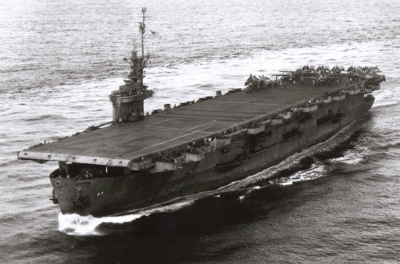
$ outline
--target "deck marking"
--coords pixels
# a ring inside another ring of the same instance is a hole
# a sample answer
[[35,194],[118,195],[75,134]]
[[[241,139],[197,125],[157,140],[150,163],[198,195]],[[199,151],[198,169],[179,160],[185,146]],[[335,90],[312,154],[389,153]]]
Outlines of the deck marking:
[[[181,136],[170,139],[166,141],[161,142],[150,146],[148,147],[137,150],[137,151],[141,151],[152,148],[153,147],[167,143],[178,139],[186,137],[186,136],[194,134],[200,132],[210,134],[210,132],[205,132],[201,130],[203,129],[195,131],[194,131],[190,133],[185,134]],[[211,127],[206,127],[208,128],[203,128],[206,129]]]
[[154,123],[144,126],[147,127],[158,124],[165,122],[172,119],[178,119],[176,118],[168,118],[168,119]]
[[215,123],[217,120],[214,120],[212,121],[198,126],[196,126],[188,129],[191,130],[192,130],[203,126]]
[[[212,124],[216,122],[217,122],[217,120],[213,120],[213,121],[200,125],[193,127],[186,128],[178,127],[170,128],[172,127],[165,127],[163,126],[154,128],[154,129],[161,130],[166,131],[164,130],[175,131],[188,130],[192,130],[200,127]],[[208,126],[208,127],[202,129],[206,129],[211,127],[212,126]]]

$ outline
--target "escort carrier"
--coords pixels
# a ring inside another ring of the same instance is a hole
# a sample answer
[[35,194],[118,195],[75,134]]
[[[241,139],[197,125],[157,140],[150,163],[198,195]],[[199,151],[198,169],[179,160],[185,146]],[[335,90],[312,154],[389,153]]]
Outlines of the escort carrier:
[[143,39],[145,32],[144,15],[146,11],[143,7],[143,21],[139,27],[142,37],[142,53],[140,57],[134,50],[129,60],[131,68],[126,83],[111,93],[110,98],[113,105],[113,121],[104,126],[92,127],[83,132],[51,143],[37,145],[18,153],[18,159],[41,162],[58,161],[60,167],[50,174],[50,180],[53,187],[53,202],[60,205],[61,213],[100,216],[111,215],[145,207],[188,195],[218,188],[261,171],[306,148],[328,139],[370,109],[374,102],[373,91],[380,89],[380,83],[386,80],[377,67],[349,67],[346,71],[343,67],[305,66],[294,71],[285,71],[271,78],[250,75],[243,89],[233,89],[223,95],[217,90],[216,95],[181,104],[173,108],[167,104],[163,110],[154,111],[149,115],[144,114],[144,100],[154,94],[144,83],[144,71],[148,58],[144,54]]

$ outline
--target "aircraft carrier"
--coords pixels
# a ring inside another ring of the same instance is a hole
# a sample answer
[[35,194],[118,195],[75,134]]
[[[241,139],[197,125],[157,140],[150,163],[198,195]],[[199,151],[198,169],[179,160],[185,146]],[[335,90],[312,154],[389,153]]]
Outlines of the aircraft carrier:
[[92,127],[81,133],[50,143],[37,145],[18,153],[18,159],[41,162],[58,161],[60,166],[49,175],[53,190],[52,201],[60,206],[62,213],[76,213],[82,215],[105,216],[148,206],[188,195],[218,188],[251,175],[278,163],[293,154],[329,138],[370,109],[374,102],[373,91],[380,89],[380,83],[386,79],[376,67],[349,67],[346,71],[343,67],[305,66],[293,71],[286,71],[272,77],[248,76],[244,89],[233,89],[223,95],[218,90],[215,95],[188,102],[184,102],[177,106],[165,105],[163,110],[157,110],[148,116],[144,112],[144,100],[154,94],[144,83],[144,72],[148,59],[144,54],[143,39],[145,33],[144,8],[143,19],[139,27],[142,37],[142,55],[133,50],[130,60],[131,69],[126,82],[109,96],[113,107],[113,120],[104,126]]

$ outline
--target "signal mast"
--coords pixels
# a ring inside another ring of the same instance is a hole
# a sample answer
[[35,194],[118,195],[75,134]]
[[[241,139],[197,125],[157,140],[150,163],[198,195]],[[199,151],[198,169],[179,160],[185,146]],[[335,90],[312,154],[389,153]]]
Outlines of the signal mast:
[[144,69],[146,68],[149,56],[145,57],[144,52],[144,39],[146,30],[145,27],[145,18],[146,8],[142,7],[142,22],[139,23],[139,31],[141,35],[141,50],[142,56],[138,58],[136,49],[131,50],[131,57],[129,58],[130,68],[130,72],[128,76],[129,80],[124,80],[125,84],[119,87],[119,90],[113,91],[109,97],[113,105],[113,122],[117,123],[121,122],[138,121],[143,119],[144,113],[143,101],[147,98],[151,97],[154,93],[152,90],[148,90],[146,86],[143,83],[144,77]]

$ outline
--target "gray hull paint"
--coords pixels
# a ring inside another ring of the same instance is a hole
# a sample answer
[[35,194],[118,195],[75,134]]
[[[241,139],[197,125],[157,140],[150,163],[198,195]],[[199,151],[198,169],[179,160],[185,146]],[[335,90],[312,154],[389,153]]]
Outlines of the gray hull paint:
[[[65,178],[50,178],[55,191],[62,213],[77,213],[83,215],[103,216],[144,207],[187,195],[215,189],[263,170],[302,150],[325,140],[335,134],[371,108],[373,103],[372,99],[367,100],[362,93],[355,95],[349,95],[343,100],[330,103],[319,107],[316,111],[312,112],[312,118],[302,122],[294,119],[278,127],[270,127],[264,132],[256,136],[244,134],[234,140],[231,144],[232,148],[226,152],[217,149],[212,152],[207,153],[204,161],[184,163],[182,168],[172,171],[151,174],[145,170],[128,175],[104,178],[97,178],[89,180],[81,180]],[[234,166],[222,172],[215,169],[217,164],[231,160],[236,156],[244,151],[248,158],[243,162]],[[317,119],[326,116],[330,110],[333,113],[343,112],[344,116],[339,120],[317,125]],[[282,140],[282,135],[296,127],[302,134],[285,141]],[[262,136],[271,131],[270,138],[267,140]]]

